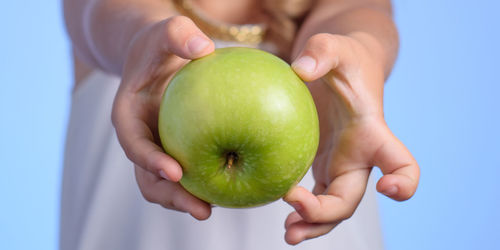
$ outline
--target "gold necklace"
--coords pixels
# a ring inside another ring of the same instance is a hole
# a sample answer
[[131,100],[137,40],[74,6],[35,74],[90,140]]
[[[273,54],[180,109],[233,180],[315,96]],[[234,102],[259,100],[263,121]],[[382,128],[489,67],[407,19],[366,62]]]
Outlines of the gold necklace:
[[173,0],[175,6],[179,12],[179,13],[188,17],[204,32],[209,36],[216,39],[227,41],[232,41],[252,45],[256,45],[262,42],[267,29],[266,24],[248,24],[240,25],[230,24],[213,20],[209,20],[204,14],[195,7],[191,0]]

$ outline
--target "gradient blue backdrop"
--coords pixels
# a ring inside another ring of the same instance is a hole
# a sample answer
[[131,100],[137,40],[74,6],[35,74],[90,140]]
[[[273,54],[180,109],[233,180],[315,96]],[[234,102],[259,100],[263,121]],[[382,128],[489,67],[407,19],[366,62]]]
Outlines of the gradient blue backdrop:
[[[401,44],[399,59],[386,88],[385,107],[388,124],[415,155],[423,169],[420,186],[414,198],[399,204],[380,195],[381,210],[387,250],[432,249],[500,249],[500,198],[498,194],[500,187],[500,116],[500,87],[499,74],[500,42],[500,1],[409,1],[399,0],[394,2],[396,20],[400,30]],[[0,187],[0,249],[57,249],[58,208],[62,155],[71,84],[70,50],[62,21],[60,4],[56,1],[5,1],[0,4]]]

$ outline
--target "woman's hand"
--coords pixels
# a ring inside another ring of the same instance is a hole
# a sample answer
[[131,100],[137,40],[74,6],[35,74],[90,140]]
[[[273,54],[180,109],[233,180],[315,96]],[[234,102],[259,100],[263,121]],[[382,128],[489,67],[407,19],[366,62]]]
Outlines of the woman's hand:
[[186,192],[178,182],[182,176],[182,169],[178,162],[166,154],[162,150],[157,132],[158,113],[162,96],[169,79],[183,65],[190,59],[198,58],[211,53],[214,49],[214,44],[207,36],[203,34],[189,18],[181,16],[176,16],[145,27],[136,34],[129,47],[122,76],[122,81],[114,101],[112,118],[120,143],[129,159],[135,164],[136,179],[142,193],[146,200],[159,204],[166,208],[190,213],[194,217],[200,220],[207,219],[211,213],[210,205]]
[[311,37],[292,66],[302,79],[311,82],[309,86],[318,110],[320,125],[320,145],[312,167],[316,184],[311,193],[303,187],[294,187],[283,199],[297,210],[289,215],[285,223],[286,230],[285,239],[289,244],[297,244],[304,240],[326,234],[342,221],[352,216],[364,194],[370,172],[373,166],[378,166],[385,175],[378,181],[377,190],[390,198],[400,201],[409,199],[416,190],[419,178],[419,168],[415,160],[407,149],[391,132],[384,121],[382,104],[384,80],[384,69],[377,57],[368,48],[367,44],[372,48],[378,44],[372,37],[365,33],[354,33],[347,36],[324,34],[318,34]]

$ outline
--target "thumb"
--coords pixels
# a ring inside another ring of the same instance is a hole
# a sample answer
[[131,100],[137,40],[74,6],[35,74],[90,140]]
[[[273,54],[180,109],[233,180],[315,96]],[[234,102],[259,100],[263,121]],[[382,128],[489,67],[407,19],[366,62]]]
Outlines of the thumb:
[[333,69],[339,69],[347,67],[351,65],[357,65],[359,59],[355,56],[353,48],[356,44],[349,38],[344,36],[324,33],[320,33],[311,37],[306,43],[299,55],[292,64],[292,67],[297,74],[305,81],[313,81],[319,79]]
[[401,141],[398,140],[387,127],[383,133],[385,138],[387,138],[383,145],[379,148],[374,158],[374,165],[378,166],[382,171],[384,175],[377,183],[377,191],[397,201],[403,201],[412,197],[416,190],[418,185],[420,173],[419,167],[415,159]]
[[185,59],[193,59],[201,57],[211,53],[214,49],[214,44],[195,24],[192,20],[184,16],[174,16],[163,21],[160,25],[160,47],[166,52],[174,54]]

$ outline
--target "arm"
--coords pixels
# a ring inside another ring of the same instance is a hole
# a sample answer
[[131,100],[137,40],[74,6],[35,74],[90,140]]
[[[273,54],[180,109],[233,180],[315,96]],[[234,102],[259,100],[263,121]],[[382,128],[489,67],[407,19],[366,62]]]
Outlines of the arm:
[[82,1],[72,0],[64,0],[64,15],[68,33],[69,33],[74,48],[79,58],[90,65],[97,68],[120,75],[123,67],[127,50],[130,43],[135,34],[144,27],[154,24],[171,16],[175,13],[169,1],[151,0],[86,0]]
[[401,201],[408,199],[413,195],[418,185],[419,169],[417,162],[406,148],[392,133],[385,123],[383,112],[383,93],[384,81],[388,76],[396,57],[398,45],[397,31],[391,17],[390,2],[385,0],[329,1],[319,1],[302,26],[296,41],[294,52],[297,58],[291,65],[301,78],[310,82],[308,86],[316,103],[320,122],[320,144],[312,167],[316,184],[311,193],[303,187],[294,187],[283,199],[297,210],[290,214],[285,222],[286,232],[285,238],[288,243],[295,244],[327,233],[344,220],[352,216],[364,194],[372,166],[378,166],[385,175],[377,182],[377,190],[390,198]]
[[211,210],[210,205],[188,193],[178,182],[182,176],[181,166],[172,158],[164,153],[158,142],[157,126],[158,112],[162,95],[169,78],[189,59],[194,59],[211,53],[214,49],[214,43],[197,28],[190,19],[180,16],[172,16],[174,12],[168,1],[160,0],[91,0],[85,1],[65,0],[64,6],[67,28],[77,55],[89,65],[121,76],[121,83],[114,100],[112,119],[119,141],[127,157],[134,163],[136,178],[141,192],[146,200],[162,205],[163,207],[189,213],[197,219],[209,218]]

